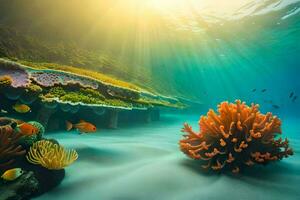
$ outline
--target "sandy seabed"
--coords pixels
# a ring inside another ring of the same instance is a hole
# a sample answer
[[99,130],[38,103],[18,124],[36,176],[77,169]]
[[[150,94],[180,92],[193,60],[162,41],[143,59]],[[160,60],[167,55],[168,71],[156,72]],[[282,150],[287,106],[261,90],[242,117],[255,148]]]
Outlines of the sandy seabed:
[[79,135],[75,132],[69,133],[62,132],[48,135],[49,137],[57,139],[60,143],[68,148],[73,148],[78,151],[79,159],[72,165],[66,169],[66,177],[58,187],[48,193],[36,198],[36,200],[191,200],[212,200],[216,199],[229,200],[235,199],[244,200],[251,199],[260,200],[277,200],[300,199],[300,119],[284,119],[283,124],[284,136],[288,137],[295,152],[294,156],[277,163],[263,167],[256,167],[239,175],[206,173],[200,170],[200,166],[180,152],[178,148],[178,142],[181,137],[180,130],[184,121],[189,121],[196,130],[198,117],[192,116],[182,116],[164,115],[161,121],[148,124],[141,124],[133,126],[128,125],[116,130],[100,130],[97,134]]

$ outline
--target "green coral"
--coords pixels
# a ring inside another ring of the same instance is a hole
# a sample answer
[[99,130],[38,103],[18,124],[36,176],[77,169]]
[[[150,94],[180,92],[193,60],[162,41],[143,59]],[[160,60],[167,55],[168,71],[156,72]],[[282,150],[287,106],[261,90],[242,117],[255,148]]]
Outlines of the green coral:
[[106,104],[117,107],[132,107],[134,106],[130,103],[123,101],[122,101],[118,99],[108,99],[104,102],[106,102]]
[[27,87],[28,92],[40,93],[44,90],[38,85],[34,84],[31,83],[28,88]]
[[85,94],[78,92],[69,92],[65,94],[66,95],[60,97],[60,100],[65,101],[69,101],[75,103],[81,102],[87,104],[99,104],[103,103],[103,101],[99,99],[93,97],[87,96]]
[[41,140],[42,139],[45,132],[45,127],[40,123],[36,121],[29,121],[28,123],[32,125],[38,129],[39,130],[37,134],[36,135],[38,140]]
[[92,88],[81,88],[80,91],[80,93],[87,95],[88,97],[97,98],[103,100],[105,100],[105,96],[102,95],[99,91],[91,89]]
[[160,106],[175,107],[180,108],[182,105],[171,103],[170,102],[156,99],[141,98],[137,99],[120,99],[116,97],[112,98],[105,97],[100,91],[90,88],[83,88],[76,85],[68,85],[63,87],[59,86],[53,87],[45,94],[40,96],[43,102],[51,101],[55,98],[57,98],[61,101],[66,102],[90,104],[104,105],[116,107],[123,107],[127,108],[140,107],[147,107]]
[[48,95],[52,95],[54,97],[60,97],[65,95],[66,93],[66,91],[61,87],[54,87],[50,89],[48,93]]
[[73,103],[77,103],[79,102],[87,104],[104,104],[105,102],[105,96],[100,93],[99,91],[91,89],[92,88],[80,88],[79,91],[77,91],[73,89],[65,89],[62,87],[52,87],[46,95],[43,96],[46,98],[52,98],[56,97],[60,99],[62,101],[68,101]]

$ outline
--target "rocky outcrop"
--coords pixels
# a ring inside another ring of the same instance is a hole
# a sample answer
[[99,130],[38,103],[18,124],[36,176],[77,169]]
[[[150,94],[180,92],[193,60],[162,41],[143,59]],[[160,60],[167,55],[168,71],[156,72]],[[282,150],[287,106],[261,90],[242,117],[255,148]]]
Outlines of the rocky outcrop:
[[3,200],[21,200],[30,199],[31,196],[38,191],[39,185],[39,183],[37,179],[32,171],[28,171],[30,172],[26,172],[20,177],[16,180],[12,182],[1,183],[0,186],[0,199]]

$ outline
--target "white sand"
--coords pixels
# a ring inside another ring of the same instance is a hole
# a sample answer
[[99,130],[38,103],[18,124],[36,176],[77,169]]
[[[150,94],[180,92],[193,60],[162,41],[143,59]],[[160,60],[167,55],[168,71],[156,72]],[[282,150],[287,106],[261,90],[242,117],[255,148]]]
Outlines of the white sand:
[[[300,129],[298,125],[300,120],[284,120],[284,131],[292,141],[292,145],[295,151],[296,155],[279,163],[263,167],[259,167],[237,176],[229,174],[214,174],[201,172],[198,165],[179,151],[177,143],[181,136],[180,129],[187,116],[165,116],[162,121],[133,127],[123,127],[117,130],[103,130],[98,133],[90,135],[78,135],[74,133],[58,133],[47,136],[55,138],[62,144],[70,148],[75,148],[79,154],[79,160],[66,169],[66,176],[61,185],[50,192],[36,199],[39,200],[145,200],[167,200],[232,199],[278,200],[295,199],[300,199]],[[197,118],[191,116],[189,120],[196,128]]]

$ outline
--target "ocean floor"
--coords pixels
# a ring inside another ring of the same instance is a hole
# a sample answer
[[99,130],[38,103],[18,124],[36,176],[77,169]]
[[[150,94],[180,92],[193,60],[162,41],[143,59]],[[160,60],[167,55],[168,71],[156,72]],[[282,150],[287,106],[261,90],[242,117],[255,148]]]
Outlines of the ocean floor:
[[184,200],[207,199],[211,200],[218,199],[265,200],[300,199],[300,129],[299,125],[300,119],[284,119],[283,124],[284,135],[288,136],[295,151],[295,155],[278,163],[264,167],[256,167],[239,175],[206,173],[201,170],[199,165],[182,154],[178,147],[178,142],[181,137],[180,130],[184,121],[190,122],[197,129],[197,123],[198,117],[184,115],[180,116],[164,115],[161,121],[144,125],[142,124],[132,126],[128,125],[116,130],[101,130],[97,133],[88,135],[78,135],[75,131],[70,133],[63,132],[47,135],[56,139],[67,148],[75,148],[79,154],[79,160],[66,169],[66,176],[61,185],[48,193],[36,198],[36,200],[64,200],[69,199],[78,200]]

